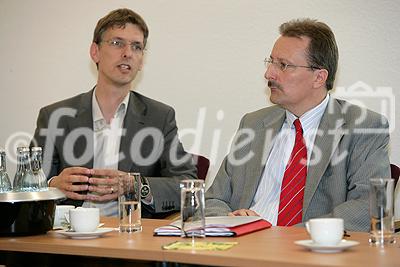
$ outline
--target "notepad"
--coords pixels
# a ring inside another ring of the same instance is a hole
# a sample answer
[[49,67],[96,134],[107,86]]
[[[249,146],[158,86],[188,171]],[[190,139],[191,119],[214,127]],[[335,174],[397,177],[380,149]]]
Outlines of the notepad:
[[176,241],[169,244],[164,245],[163,244],[162,249],[167,250],[198,250],[202,251],[206,250],[213,251],[222,251],[227,250],[238,244],[238,242],[201,242],[203,241],[189,242]]
[[[272,224],[258,216],[220,216],[218,217],[206,217],[206,228],[205,230],[206,236],[239,236],[260,230],[270,228]],[[154,230],[154,236],[181,236],[181,231],[180,229],[181,221],[177,220],[166,226],[159,227]]]

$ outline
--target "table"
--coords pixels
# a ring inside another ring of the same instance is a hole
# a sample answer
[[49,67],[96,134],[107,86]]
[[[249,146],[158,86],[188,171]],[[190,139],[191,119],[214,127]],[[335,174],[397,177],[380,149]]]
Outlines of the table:
[[[4,252],[8,251],[21,252],[45,253],[61,255],[77,255],[118,259],[184,263],[220,266],[277,266],[281,267],[308,266],[400,266],[400,249],[399,244],[394,244],[384,248],[369,246],[367,233],[351,232],[348,239],[359,241],[359,245],[341,253],[329,254],[314,253],[294,244],[294,240],[303,240],[309,238],[304,228],[296,227],[275,227],[239,237],[222,237],[206,238],[207,241],[236,241],[240,243],[228,251],[170,251],[162,250],[160,246],[179,240],[188,240],[177,237],[153,237],[153,229],[169,223],[165,220],[159,220],[143,219],[143,231],[138,233],[120,233],[116,231],[107,234],[101,238],[86,240],[80,240],[70,239],[52,231],[44,235],[21,237],[0,237],[0,251]],[[117,227],[116,219],[102,218],[108,227]]]

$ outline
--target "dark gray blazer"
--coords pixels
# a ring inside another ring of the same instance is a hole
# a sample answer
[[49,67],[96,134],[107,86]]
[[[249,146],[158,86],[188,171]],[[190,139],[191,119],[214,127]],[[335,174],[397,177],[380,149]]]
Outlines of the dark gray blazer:
[[[144,176],[148,178],[154,199],[155,209],[145,206],[142,213],[143,217],[163,217],[174,211],[180,210],[180,192],[179,183],[181,179],[197,177],[192,157],[185,152],[181,143],[178,138],[174,109],[168,106],[135,92],[130,92],[130,99],[123,125],[126,132],[121,138],[120,151],[124,157],[119,161],[118,170],[129,172],[139,172]],[[83,166],[89,168],[93,168],[93,137],[92,98],[93,90],[42,108],[39,113],[34,137],[38,145],[44,147],[44,168],[48,178],[58,175],[64,168],[74,166]],[[161,132],[164,143],[149,137],[143,139],[139,146],[131,146],[132,140],[138,132],[147,127],[153,127]],[[144,165],[136,160],[139,153],[143,157],[148,157],[154,148],[161,156],[153,163]],[[171,150],[179,159],[186,155],[188,160],[174,165],[171,159]],[[82,201],[76,201],[68,200],[67,202],[76,205],[82,205]],[[67,155],[72,155],[80,160],[73,162]],[[76,129],[86,129],[77,133]]]
[[[310,160],[320,156],[319,160],[308,168],[303,205],[303,222],[316,217],[339,217],[344,219],[345,229],[359,231],[368,231],[370,227],[368,198],[369,188],[369,178],[380,177],[390,177],[390,165],[388,155],[388,149],[389,137],[387,120],[382,116],[373,112],[331,97],[326,110],[321,120]],[[242,118],[239,129],[253,129],[256,137],[241,147],[237,145],[244,137],[238,138],[234,143],[236,150],[230,152],[223,162],[212,185],[206,193],[206,216],[225,215],[233,210],[250,208],[264,169],[266,161],[272,147],[270,142],[280,130],[285,119],[285,110],[276,105],[246,115]],[[242,158],[251,152],[255,154],[244,164],[234,166],[227,157]]]

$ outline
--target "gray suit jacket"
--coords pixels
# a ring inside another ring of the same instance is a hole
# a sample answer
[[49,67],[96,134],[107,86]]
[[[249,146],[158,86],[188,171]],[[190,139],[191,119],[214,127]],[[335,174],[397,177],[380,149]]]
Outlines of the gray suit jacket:
[[[139,172],[148,179],[154,199],[155,209],[143,205],[142,217],[163,217],[172,212],[180,210],[180,190],[179,183],[183,178],[196,178],[196,171],[192,157],[185,152],[178,138],[174,111],[171,107],[134,92],[130,92],[130,98],[124,122],[125,135],[121,136],[120,151],[124,157],[118,164],[118,169],[127,172]],[[34,137],[38,145],[44,147],[44,168],[48,178],[59,174],[65,167],[76,166],[93,167],[93,137],[92,98],[93,90],[42,108],[37,119],[37,126]],[[164,139],[164,143],[149,137],[144,139],[138,146],[131,146],[132,141],[136,134],[147,127],[153,127],[161,132]],[[154,163],[143,165],[134,159],[140,153],[145,159],[154,149],[160,153],[160,157]],[[187,160],[177,165],[173,164],[170,155],[171,150],[179,159],[187,155]],[[81,205],[83,201],[75,201],[69,200],[66,202],[76,205]],[[81,159],[77,162],[70,162],[69,155]],[[88,134],[81,131],[74,135],[74,130],[84,128]],[[72,137],[72,145],[65,145]],[[52,116],[57,125],[51,125]]]
[[[344,219],[346,229],[358,231],[368,231],[370,227],[368,202],[369,184],[369,178],[378,177],[390,177],[390,165],[388,155],[388,149],[389,137],[387,120],[379,114],[361,108],[331,97],[325,112],[321,120],[310,160],[316,163],[309,165],[304,195],[303,210],[303,222],[316,217],[339,217]],[[265,164],[271,149],[271,141],[281,128],[285,118],[285,110],[276,105],[246,115],[242,118],[239,129],[250,129],[254,131],[255,135],[254,139],[240,146],[236,145],[245,139],[244,135],[238,136],[234,142],[235,150],[230,152],[223,162],[212,185],[206,193],[206,216],[212,216],[225,215],[233,210],[250,208],[264,169]],[[229,158],[240,159],[250,155],[251,159],[242,164],[234,165]]]

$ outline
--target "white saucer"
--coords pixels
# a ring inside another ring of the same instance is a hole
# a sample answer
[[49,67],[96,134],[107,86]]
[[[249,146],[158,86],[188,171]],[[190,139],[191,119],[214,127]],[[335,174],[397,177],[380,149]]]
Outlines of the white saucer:
[[[69,223],[66,223],[66,224],[58,226],[53,226],[52,230],[68,230],[69,228]],[[99,223],[98,228],[102,227],[103,225],[104,227],[104,223]]]
[[91,239],[99,237],[114,230],[114,228],[109,228],[103,227],[105,228],[97,228],[97,230],[93,232],[78,232],[67,230],[63,230],[57,231],[55,232],[71,238],[76,239]]
[[340,241],[340,243],[336,245],[320,245],[315,243],[311,240],[300,240],[293,242],[296,244],[302,246],[311,250],[315,252],[322,253],[335,253],[340,252],[349,248],[355,246],[359,244],[357,241],[345,240]]

